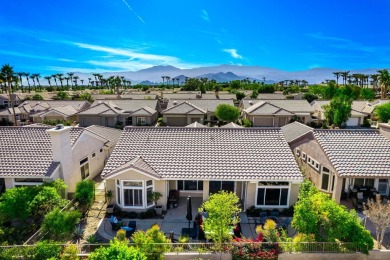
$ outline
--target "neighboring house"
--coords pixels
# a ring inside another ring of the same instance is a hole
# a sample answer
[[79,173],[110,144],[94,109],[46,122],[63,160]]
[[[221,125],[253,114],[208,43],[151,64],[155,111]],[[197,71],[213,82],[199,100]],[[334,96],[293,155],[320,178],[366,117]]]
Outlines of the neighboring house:
[[209,126],[207,126],[197,122],[193,122],[195,123],[190,124],[184,127],[189,127],[200,128],[204,128]]
[[243,128],[245,127],[236,124],[232,122],[229,123],[225,125],[221,126],[221,128]]
[[281,128],[296,158],[298,163],[304,171],[307,177],[314,183],[316,187],[332,196],[339,203],[343,192],[345,193],[357,186],[364,186],[375,187],[381,195],[389,196],[390,166],[390,141],[380,134],[378,130],[362,130],[358,129],[346,130],[336,130],[314,129],[300,123],[295,122]]
[[289,123],[289,122],[293,117],[305,124],[311,122],[314,110],[306,100],[290,100],[286,99],[272,100],[263,100],[243,99],[240,104],[240,108],[242,109],[242,116],[247,119],[251,121],[254,127],[268,127],[283,126]]
[[[9,95],[7,94],[0,94],[0,108],[12,108],[11,103],[9,99]],[[17,94],[11,94],[11,98],[13,103],[14,103],[14,106],[18,106],[19,104],[23,102],[24,99],[25,98]]]
[[[364,120],[365,117],[369,116],[372,111],[373,111],[369,105],[368,106],[368,101],[363,101],[364,102],[366,102],[366,105],[363,105],[363,104],[362,101],[357,101],[353,101],[351,108],[351,115],[348,119],[346,123],[346,126],[350,127],[359,126],[363,124]],[[327,100],[316,100],[312,102],[311,101],[311,105],[315,111],[314,116],[321,121],[326,119],[324,112],[325,111],[323,107],[325,105],[329,105],[331,101]]]
[[113,94],[104,95],[98,94],[93,94],[91,95],[93,100],[101,100],[106,99],[110,100],[123,99],[134,99],[141,100],[145,99],[149,100],[152,99],[157,99],[157,95],[155,94],[144,94],[141,93],[137,94],[123,94],[119,95]]
[[[281,93],[259,93],[258,97],[257,98],[257,99],[266,100],[283,100],[287,98]],[[248,96],[252,95],[250,94],[252,93],[248,94]]]
[[154,128],[126,127],[121,136],[116,147],[104,169],[102,176],[106,181],[106,189],[114,194],[114,201],[123,211],[143,211],[154,206],[153,202],[150,196],[153,191],[161,192],[162,198],[157,202],[165,208],[170,190],[180,190],[180,196],[201,197],[204,201],[213,193],[223,190],[235,192],[242,202],[244,210],[254,205],[260,208],[271,209],[276,208],[280,209],[287,208],[296,202],[299,186],[303,179],[302,175],[281,130],[277,128],[260,129],[249,128],[174,127]]
[[0,190],[29,185],[39,185],[46,181],[50,181],[59,178],[63,179],[68,186],[68,192],[74,192],[76,183],[84,179],[92,179],[100,174],[122,131],[114,129],[97,126],[91,126],[87,128],[73,127],[57,127],[55,128],[37,124],[33,124],[32,127],[0,127],[0,186]]
[[100,125],[110,127],[115,127],[118,123],[124,125],[153,125],[157,120],[158,116],[158,112],[160,108],[158,100],[129,100],[123,99],[121,100],[97,100],[91,105],[90,109],[78,113],[78,118],[81,126]]
[[[47,116],[47,119],[62,120],[65,118],[71,120],[76,118],[75,114],[80,111],[82,111],[89,108],[92,105],[87,101],[58,101],[41,101],[29,100],[25,101],[17,107],[15,107],[15,111],[17,123],[17,125],[23,125],[28,124],[34,122],[42,122]],[[13,122],[13,112],[12,107],[4,110],[0,111],[0,120],[6,122]]]
[[78,112],[75,108],[70,105],[66,106],[64,106],[52,108],[47,110],[47,111],[40,112],[33,115],[32,114],[33,122],[38,123],[44,122],[45,120],[60,121],[68,121],[73,122],[77,121],[77,117],[76,113],[78,113]]
[[188,100],[170,101],[168,104],[168,108],[161,113],[163,117],[163,121],[169,126],[185,126],[192,123],[197,122],[204,124],[207,122],[215,122],[218,120],[215,116],[216,107],[220,104],[226,104],[234,106],[234,103],[232,99],[220,100],[222,99],[213,99],[209,100],[199,99],[197,100]]

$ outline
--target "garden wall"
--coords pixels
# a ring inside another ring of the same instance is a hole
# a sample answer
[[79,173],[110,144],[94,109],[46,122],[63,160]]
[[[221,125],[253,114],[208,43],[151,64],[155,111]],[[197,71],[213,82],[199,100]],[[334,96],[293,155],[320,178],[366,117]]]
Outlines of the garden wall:
[[373,250],[369,251],[369,255],[361,254],[349,254],[327,253],[295,253],[297,254],[291,253],[283,253],[279,255],[278,260],[332,260],[336,259],[351,260],[386,260],[390,259],[390,250]]

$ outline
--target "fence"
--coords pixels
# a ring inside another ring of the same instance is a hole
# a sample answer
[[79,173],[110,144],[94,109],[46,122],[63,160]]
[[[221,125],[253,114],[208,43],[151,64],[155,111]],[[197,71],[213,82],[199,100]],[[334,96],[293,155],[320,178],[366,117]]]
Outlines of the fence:
[[[149,254],[165,252],[170,253],[185,253],[189,252],[202,254],[203,253],[213,253],[228,252],[235,248],[239,247],[255,248],[261,250],[278,247],[281,252],[290,253],[294,252],[307,253],[367,253],[368,251],[367,245],[354,243],[330,242],[301,242],[297,243],[291,242],[281,242],[277,243],[265,242],[234,242],[232,243],[215,244],[213,243],[161,243],[148,246],[148,252]],[[110,245],[108,242],[103,244],[74,244],[77,246],[79,255],[88,255],[99,247],[106,247]],[[28,248],[34,247],[34,245],[28,245],[0,246],[0,253],[5,250],[12,248],[14,249],[19,248],[16,252],[21,252],[28,251]],[[68,244],[56,244],[63,249]],[[135,246],[135,243],[129,243],[129,246]]]

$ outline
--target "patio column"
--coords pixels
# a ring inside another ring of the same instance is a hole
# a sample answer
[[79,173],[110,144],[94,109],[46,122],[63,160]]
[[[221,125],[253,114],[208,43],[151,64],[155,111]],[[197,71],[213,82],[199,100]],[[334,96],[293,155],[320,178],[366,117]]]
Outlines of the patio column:
[[202,198],[204,202],[205,201],[208,199],[209,195],[209,181],[203,181],[203,194]]
[[341,177],[339,177],[335,172],[334,179],[335,177],[334,188],[332,195],[332,197],[339,205],[340,201],[341,195],[343,187],[342,188],[342,184],[343,182]]

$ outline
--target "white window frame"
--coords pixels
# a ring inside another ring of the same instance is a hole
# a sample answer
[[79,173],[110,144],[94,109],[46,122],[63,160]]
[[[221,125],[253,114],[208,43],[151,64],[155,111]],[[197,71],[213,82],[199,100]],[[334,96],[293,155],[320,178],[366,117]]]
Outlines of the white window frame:
[[314,169],[319,172],[320,172],[320,170],[321,164],[317,161],[312,158],[313,157],[307,156],[307,160],[309,165]]
[[[15,180],[19,178],[12,178],[13,186],[14,187],[32,186],[38,186],[42,185],[44,181],[40,182],[42,181],[34,182],[19,182]],[[35,179],[33,178],[28,178],[31,179]],[[38,178],[41,179],[43,178]]]
[[358,179],[363,179],[364,180],[363,184],[364,182],[363,186],[367,186],[366,181],[368,179],[373,179],[374,180],[374,184],[373,187],[375,187],[375,178],[353,178],[353,186],[355,186],[355,180]]
[[[154,206],[154,202],[148,205],[147,202],[147,190],[148,188],[152,188],[152,192],[155,191],[155,187],[154,182],[153,180],[120,180],[116,179],[115,181],[116,191],[116,202],[121,208],[128,209],[146,209],[150,208]],[[126,189],[132,190],[136,189],[137,190],[142,190],[142,206],[125,206],[124,193]],[[124,186],[123,183],[126,182],[140,182],[142,183],[142,187],[130,186]],[[152,181],[152,185],[146,185],[148,181]],[[116,188],[120,188],[119,189],[120,194],[118,194],[118,189]],[[118,186],[118,182],[119,180],[119,184]]]
[[[335,173],[331,171],[328,167],[321,166],[320,184],[320,190],[321,190],[325,192],[333,192],[334,190]],[[324,175],[328,175],[328,180],[327,189],[322,189],[323,174]],[[324,171],[324,168],[328,169],[328,172]]]
[[301,156],[301,152],[299,148],[296,148],[295,151],[296,156],[300,157]]
[[146,117],[137,117],[137,126],[138,124],[141,125],[146,125]]
[[98,152],[93,152],[92,154],[92,158],[95,158],[96,157],[96,153]]
[[[378,187],[377,189],[380,194],[383,195],[387,196],[389,192],[389,179],[384,179],[380,178],[379,180],[378,178]],[[381,193],[380,191],[380,187],[381,183],[382,185],[386,185],[386,191]],[[386,183],[382,182],[379,181],[382,180],[386,180]]]
[[306,153],[304,152],[302,152],[302,160],[306,161],[307,157]]
[[[177,180],[176,183],[177,190],[179,190],[179,183],[177,182],[182,181],[183,181],[183,189],[179,191],[186,192],[203,193],[204,187],[204,183],[206,183],[202,180]],[[196,181],[197,183],[197,190],[186,190],[185,188],[185,184],[184,182],[186,181]],[[199,190],[199,181],[202,181],[203,183],[203,189],[201,190]]]
[[[255,207],[258,208],[289,208],[290,200],[291,186],[291,182],[289,182],[289,185],[274,185],[276,186],[268,185],[270,186],[264,185],[259,185],[259,183],[258,181],[256,185],[255,202]],[[280,189],[279,205],[262,205],[258,205],[257,202],[258,192],[259,188],[263,188],[265,189],[264,198],[264,204],[265,204],[265,201],[267,188],[270,189]],[[281,190],[283,189],[288,189],[287,198],[287,204],[285,205],[280,205],[281,194]]]
[[[87,157],[83,158],[81,161],[80,159],[80,167],[79,165],[81,179],[83,180],[88,179],[88,178],[90,175],[89,159],[90,158]],[[87,163],[88,165],[88,175],[85,175],[85,178],[82,177],[81,168],[82,167],[84,167]],[[81,162],[84,160],[86,159],[86,161],[82,163]]]

